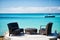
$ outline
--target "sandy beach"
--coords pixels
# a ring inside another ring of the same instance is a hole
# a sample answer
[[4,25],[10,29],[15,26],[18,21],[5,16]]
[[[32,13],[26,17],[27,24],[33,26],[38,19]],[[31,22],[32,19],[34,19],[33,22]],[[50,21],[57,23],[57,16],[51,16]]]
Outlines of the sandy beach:
[[[9,36],[9,34],[6,34],[4,38],[4,40],[48,40],[52,39],[55,40],[57,38],[55,36],[51,36],[39,35],[33,35],[25,34],[22,36]],[[59,38],[58,40],[60,40]]]

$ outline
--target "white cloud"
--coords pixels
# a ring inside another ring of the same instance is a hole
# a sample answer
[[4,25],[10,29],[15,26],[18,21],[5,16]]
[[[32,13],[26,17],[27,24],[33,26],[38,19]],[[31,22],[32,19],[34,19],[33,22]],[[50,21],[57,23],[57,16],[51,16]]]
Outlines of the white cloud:
[[0,13],[60,13],[60,7],[11,7],[7,8],[2,8],[0,9]]

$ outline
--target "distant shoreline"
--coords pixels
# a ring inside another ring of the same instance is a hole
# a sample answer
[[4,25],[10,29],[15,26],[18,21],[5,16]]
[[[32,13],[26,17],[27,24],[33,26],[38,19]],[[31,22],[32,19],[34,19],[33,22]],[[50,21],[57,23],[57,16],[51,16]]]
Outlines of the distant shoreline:
[[17,14],[24,15],[22,14],[31,15],[45,15],[45,14],[49,15],[53,14],[51,15],[60,15],[60,13],[0,13],[0,15],[3,14],[13,14],[11,15],[15,14],[13,15]]

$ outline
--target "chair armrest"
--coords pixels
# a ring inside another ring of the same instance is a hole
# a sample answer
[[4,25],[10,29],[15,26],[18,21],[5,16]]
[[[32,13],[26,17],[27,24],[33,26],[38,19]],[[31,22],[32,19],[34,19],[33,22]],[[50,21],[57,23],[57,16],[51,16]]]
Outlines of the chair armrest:
[[14,31],[18,32],[16,31],[20,32],[23,32],[25,30],[23,29],[17,29]]
[[13,34],[16,35],[22,33],[20,32],[24,33],[24,29],[17,29],[13,31]]
[[19,32],[24,32],[24,29],[22,28],[18,29],[21,31]]
[[40,25],[43,26],[47,26],[45,25]]
[[41,30],[41,26],[42,27],[47,25],[41,25],[40,28]]

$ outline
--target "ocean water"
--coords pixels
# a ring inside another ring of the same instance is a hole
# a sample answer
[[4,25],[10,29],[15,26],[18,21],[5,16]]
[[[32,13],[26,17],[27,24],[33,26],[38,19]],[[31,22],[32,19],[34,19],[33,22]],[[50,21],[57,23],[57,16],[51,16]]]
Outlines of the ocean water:
[[[30,13],[32,14],[28,13],[28,14],[25,13],[21,14],[23,13],[19,14],[15,13],[16,14],[13,13],[9,14],[11,13],[7,14],[4,14],[0,13],[0,36],[3,36],[6,31],[8,31],[8,27],[7,24],[13,22],[17,22],[20,28],[25,28],[23,29],[28,28],[37,28],[39,30],[41,25],[46,25],[50,22],[53,22],[52,31],[53,32],[55,32],[55,30],[58,32],[60,32],[60,13],[54,13],[48,14],[50,13],[46,14],[48,13]],[[56,16],[53,18],[45,18],[45,16],[49,16],[48,15]],[[43,26],[41,27],[45,27],[47,26]]]

